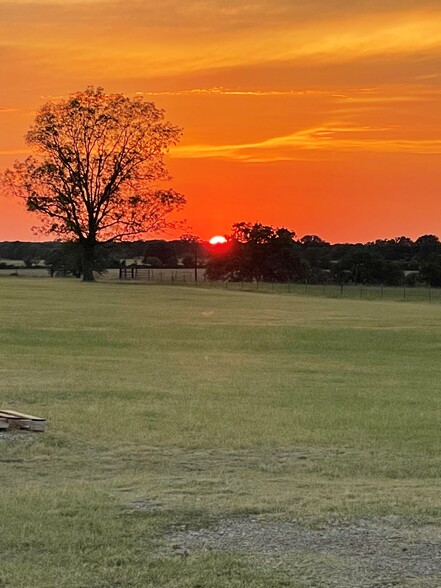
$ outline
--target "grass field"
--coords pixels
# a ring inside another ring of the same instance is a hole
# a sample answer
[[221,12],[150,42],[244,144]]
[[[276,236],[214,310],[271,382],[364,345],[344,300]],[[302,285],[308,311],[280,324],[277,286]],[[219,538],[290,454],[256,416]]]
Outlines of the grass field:
[[[441,576],[435,568],[401,577],[385,571],[381,580],[352,578],[349,555],[313,548],[273,555],[236,548],[232,538],[228,549],[191,548],[189,537],[204,538],[221,525],[235,520],[277,532],[295,520],[307,534],[331,526],[346,529],[363,524],[392,525],[416,550],[418,533],[428,533],[424,545],[432,545],[440,535],[441,479],[440,458],[441,306],[436,304],[275,295],[226,289],[111,283],[84,284],[71,280],[0,279],[0,406],[48,417],[46,434],[8,434],[0,438],[0,586],[135,587],[270,587],[441,586]],[[340,583],[330,583],[334,572]]]

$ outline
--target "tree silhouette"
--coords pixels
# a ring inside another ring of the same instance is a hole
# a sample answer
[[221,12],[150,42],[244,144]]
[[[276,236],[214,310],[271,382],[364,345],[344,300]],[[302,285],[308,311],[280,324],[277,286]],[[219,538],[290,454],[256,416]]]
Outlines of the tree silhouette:
[[209,262],[207,269],[208,278],[253,281],[258,282],[262,280],[273,281],[286,281],[295,279],[304,275],[305,267],[298,253],[298,247],[294,240],[295,233],[283,227],[274,227],[257,223],[240,222],[233,225],[232,233],[226,246],[222,252],[215,252]]
[[33,125],[26,136],[27,143],[36,153],[22,162],[18,162],[3,174],[3,183],[10,192],[24,199],[28,210],[37,213],[43,222],[42,230],[64,240],[76,240],[81,251],[83,277],[84,281],[93,281],[93,268],[96,245],[117,240],[129,240],[148,231],[161,229],[168,224],[167,216],[185,203],[184,197],[172,190],[159,188],[158,181],[169,179],[163,159],[169,147],[177,143],[181,133],[180,129],[165,120],[163,111],[141,97],[130,98],[119,94],[106,94],[102,88],[88,87],[86,91],[73,94],[68,99],[47,102],[38,112]]

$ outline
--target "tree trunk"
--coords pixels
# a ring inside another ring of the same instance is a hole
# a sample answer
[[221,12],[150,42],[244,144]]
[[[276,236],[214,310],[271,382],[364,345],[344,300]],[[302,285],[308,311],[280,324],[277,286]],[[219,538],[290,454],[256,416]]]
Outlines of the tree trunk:
[[94,282],[93,270],[93,266],[95,250],[95,243],[91,243],[86,241],[81,244],[82,248],[82,259],[83,281],[86,282]]

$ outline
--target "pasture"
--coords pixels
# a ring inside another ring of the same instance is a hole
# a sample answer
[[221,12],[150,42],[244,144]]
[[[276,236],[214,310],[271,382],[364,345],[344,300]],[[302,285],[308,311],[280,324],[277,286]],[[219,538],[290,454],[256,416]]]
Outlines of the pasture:
[[0,586],[130,587],[262,587],[291,586],[295,588],[397,586],[434,588],[441,585],[440,458],[441,305],[424,302],[359,300],[253,292],[228,289],[131,283],[83,284],[73,280],[10,279],[0,279],[0,406],[47,417],[48,426],[45,434],[0,433]]

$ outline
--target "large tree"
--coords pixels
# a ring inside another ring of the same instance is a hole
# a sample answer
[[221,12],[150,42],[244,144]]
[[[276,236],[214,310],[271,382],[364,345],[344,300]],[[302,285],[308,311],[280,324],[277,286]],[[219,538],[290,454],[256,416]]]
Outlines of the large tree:
[[207,274],[210,279],[241,279],[249,281],[255,280],[278,281],[284,282],[304,277],[305,267],[298,253],[298,246],[295,241],[295,232],[283,227],[274,227],[257,223],[240,222],[233,225],[232,232],[227,245],[220,251],[214,252],[207,266]]
[[4,173],[3,180],[9,191],[25,200],[27,208],[40,216],[43,230],[62,240],[75,240],[81,249],[84,281],[92,281],[95,251],[98,244],[118,240],[130,240],[149,231],[157,231],[167,225],[168,214],[180,208],[186,203],[184,197],[172,190],[160,188],[158,182],[169,179],[163,159],[170,146],[178,142],[182,130],[165,120],[164,112],[140,96],[130,98],[120,94],[106,94],[102,88],[88,87],[86,91],[73,94],[66,99],[53,100],[41,107],[25,139],[36,154],[16,164]]

